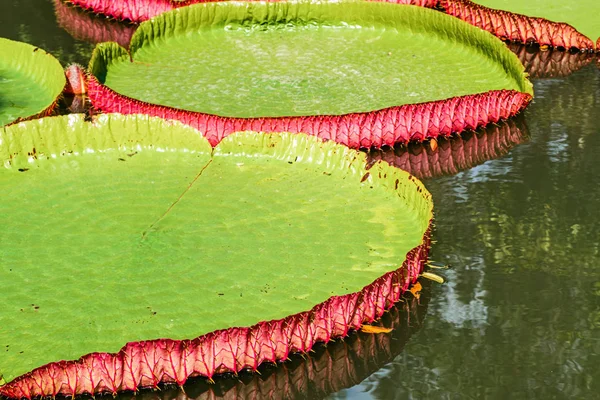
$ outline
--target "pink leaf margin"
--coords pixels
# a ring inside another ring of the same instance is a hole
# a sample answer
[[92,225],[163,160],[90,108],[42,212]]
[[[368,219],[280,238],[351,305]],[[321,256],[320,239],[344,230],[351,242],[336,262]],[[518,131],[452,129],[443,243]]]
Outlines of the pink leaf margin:
[[370,112],[345,114],[337,116],[312,116],[257,118],[244,118],[224,117],[147,103],[120,94],[99,82],[95,76],[88,77],[88,95],[93,107],[97,111],[126,114],[144,114],[179,121],[200,130],[213,147],[232,132],[247,131],[304,133],[328,140],[332,140],[352,148],[378,148],[411,141],[420,141],[478,128],[515,115],[525,108],[532,98],[530,94],[512,90],[495,90],[483,93],[456,97],[443,100],[393,107]]
[[127,343],[118,353],[91,353],[83,356],[77,360],[52,362],[23,375],[0,387],[0,395],[10,399],[30,399],[43,397],[72,396],[86,394],[93,395],[107,393],[111,394],[148,388],[157,389],[159,384],[175,384],[181,386],[191,377],[202,376],[211,380],[215,375],[228,372],[237,373],[245,369],[255,372],[263,362],[280,362],[286,360],[290,353],[309,351],[317,342],[327,342],[335,338],[347,336],[350,331],[379,318],[398,301],[406,290],[415,282],[422,271],[429,252],[432,221],[430,220],[420,245],[409,251],[400,268],[385,274],[358,292],[340,296],[334,296],[305,312],[298,313],[279,320],[265,321],[249,327],[237,327],[216,331],[188,340],[160,339]]
[[524,44],[535,43],[569,50],[573,48],[584,51],[593,51],[595,47],[593,41],[579,32],[572,26],[566,23],[553,22],[543,18],[531,17],[520,14],[485,7],[468,0],[439,0],[439,7],[446,13],[491,33],[503,40],[517,42]]

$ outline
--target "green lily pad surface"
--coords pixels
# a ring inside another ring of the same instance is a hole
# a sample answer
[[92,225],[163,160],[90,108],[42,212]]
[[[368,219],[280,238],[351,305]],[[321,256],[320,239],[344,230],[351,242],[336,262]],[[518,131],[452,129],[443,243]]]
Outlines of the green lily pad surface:
[[474,0],[475,3],[488,7],[521,14],[533,17],[541,17],[556,22],[562,22],[570,24],[580,32],[595,41],[600,35],[600,3],[596,0],[577,0],[571,1],[557,0]]
[[51,55],[41,49],[25,43],[0,38],[0,126],[6,125],[20,118],[25,118],[40,114],[52,106],[64,88],[66,81],[63,70],[59,62]]
[[512,89],[531,94],[531,88],[516,57],[496,38],[455,18],[425,8],[386,3],[360,2],[326,3],[264,3],[218,2],[181,8],[142,23],[132,39],[130,53],[113,43],[101,44],[96,49],[89,67],[100,81],[120,94],[150,103],[229,117],[261,117],[331,115],[373,111],[389,107],[443,99],[501,89]]
[[385,273],[399,268],[408,251],[421,244],[433,213],[430,196],[418,181],[405,172],[381,163],[366,171],[364,154],[307,135],[241,133],[225,138],[214,150],[198,132],[178,123],[144,117],[106,115],[89,124],[79,115],[40,119],[0,129],[0,154],[5,168],[0,169],[0,224],[4,227],[0,242],[0,284],[3,293],[0,311],[0,373],[7,381],[47,362],[75,359],[89,352],[114,352],[127,342],[158,338],[189,339],[223,327],[246,326],[304,311],[333,296],[356,292]]

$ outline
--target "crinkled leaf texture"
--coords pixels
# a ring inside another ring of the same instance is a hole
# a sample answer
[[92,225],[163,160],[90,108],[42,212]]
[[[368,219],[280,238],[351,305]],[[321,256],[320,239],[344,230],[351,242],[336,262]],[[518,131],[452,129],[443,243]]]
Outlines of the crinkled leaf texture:
[[64,87],[66,82],[62,68],[58,60],[43,50],[26,43],[0,38],[0,127],[16,121],[50,113],[54,107],[57,99]]
[[0,340],[6,346],[0,354],[0,371],[9,383],[0,388],[0,395],[15,398],[123,391],[156,386],[160,381],[182,384],[188,377],[257,368],[264,361],[285,360],[290,352],[309,350],[317,342],[341,336],[381,316],[418,277],[428,254],[432,204],[430,195],[416,178],[383,162],[367,170],[366,155],[335,143],[302,134],[241,132],[227,137],[214,150],[197,131],[180,123],[147,117],[104,114],[90,124],[80,115],[48,118],[11,125],[0,131],[0,153],[4,167],[0,171],[0,222],[4,228],[0,248],[0,284],[3,289]]
[[512,116],[521,110],[531,99],[532,89],[517,58],[496,38],[456,19],[426,8],[386,3],[362,2],[325,3],[252,3],[223,2],[196,5],[165,13],[141,24],[131,40],[130,53],[115,43],[100,44],[95,50],[90,65],[89,96],[95,108],[106,112],[141,113],[179,120],[200,130],[213,146],[233,131],[247,130],[301,132],[333,140],[351,147],[378,147],[439,136],[474,128]]

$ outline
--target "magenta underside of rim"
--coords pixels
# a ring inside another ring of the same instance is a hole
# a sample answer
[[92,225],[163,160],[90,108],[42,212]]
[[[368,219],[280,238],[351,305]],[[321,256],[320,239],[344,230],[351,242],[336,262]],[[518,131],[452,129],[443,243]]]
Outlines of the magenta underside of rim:
[[98,14],[102,14],[114,18],[121,20],[127,20],[132,22],[139,23],[149,19],[161,13],[172,10],[175,8],[195,3],[206,2],[204,1],[197,1],[173,2],[169,0],[67,0],[72,4]]
[[223,117],[146,103],[117,93],[99,82],[93,75],[88,78],[88,94],[92,105],[97,111],[127,114],[145,114],[179,121],[198,129],[208,140],[214,146],[225,137],[234,132],[249,131],[304,133],[316,136],[326,140],[332,140],[352,148],[379,148],[385,145],[392,146],[397,143],[406,143],[410,141],[421,141],[477,128],[515,115],[525,107],[531,99],[531,95],[513,90],[499,90],[436,101],[388,108],[371,112],[346,114],[338,116],[310,116],[290,117],[244,118]]
[[332,297],[308,311],[295,314],[279,320],[261,322],[251,327],[218,330],[190,340],[161,339],[128,343],[117,353],[91,353],[73,361],[52,362],[23,375],[0,387],[0,396],[15,399],[43,397],[60,395],[71,396],[83,394],[116,393],[124,391],[136,391],[142,388],[157,388],[159,383],[169,383],[181,385],[190,377],[203,376],[210,379],[216,374],[228,372],[236,373],[244,369],[255,371],[262,362],[285,361],[291,352],[307,352],[318,342],[327,342],[335,338],[346,336],[350,330],[357,329],[364,323],[377,319],[397,302],[422,271],[427,258],[430,245],[431,221],[421,244],[408,253],[401,267],[382,276],[356,293]]

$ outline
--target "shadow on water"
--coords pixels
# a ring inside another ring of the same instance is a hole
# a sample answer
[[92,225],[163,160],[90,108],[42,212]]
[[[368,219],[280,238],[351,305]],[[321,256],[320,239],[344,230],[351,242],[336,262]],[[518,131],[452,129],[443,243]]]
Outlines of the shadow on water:
[[64,66],[75,61],[86,66],[95,45],[75,40],[66,32],[58,26],[55,19],[52,0],[27,0],[11,1],[1,0],[0,5],[0,37],[26,42],[45,50],[60,60]]

